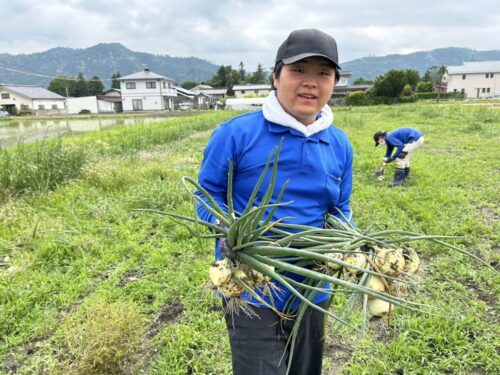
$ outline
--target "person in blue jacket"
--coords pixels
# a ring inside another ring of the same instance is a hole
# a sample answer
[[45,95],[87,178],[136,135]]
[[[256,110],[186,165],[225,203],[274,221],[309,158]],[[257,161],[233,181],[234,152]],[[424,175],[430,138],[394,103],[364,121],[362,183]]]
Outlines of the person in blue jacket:
[[[332,125],[333,115],[328,103],[339,76],[337,45],[334,38],[316,29],[294,30],[279,47],[273,71],[273,90],[260,110],[238,116],[224,123],[215,130],[206,147],[198,178],[199,182],[221,206],[227,205],[226,201],[229,160],[234,164],[233,197],[234,210],[243,212],[271,151],[282,141],[278,164],[278,170],[273,200],[286,182],[290,180],[281,201],[293,203],[279,207],[274,214],[273,220],[283,219],[289,223],[324,227],[324,215],[328,212],[351,221],[351,205],[353,150],[347,136],[339,129]],[[286,373],[286,353],[282,361],[293,321],[284,321],[273,311],[245,292],[240,298],[246,299],[257,316],[252,318],[244,314],[225,316],[231,348],[234,375],[281,375]],[[324,326],[324,315],[315,309],[309,309],[302,321],[290,374],[320,375],[322,366]],[[282,310],[291,295],[282,287],[282,292],[274,295],[273,302],[276,309]],[[215,223],[215,218],[200,204],[197,212],[201,219]],[[326,293],[317,293],[314,303],[326,307],[330,295]],[[267,187],[265,182],[257,197],[262,197]],[[216,247],[216,256],[219,260],[221,256],[219,243]],[[269,297],[261,295],[264,300],[269,301]]]
[[[281,201],[293,203],[278,207],[272,220],[282,219],[288,223],[324,227],[324,215],[329,212],[345,220],[351,220],[350,202],[352,186],[353,149],[346,135],[339,129],[332,125],[333,115],[328,103],[339,75],[337,46],[334,38],[316,29],[294,30],[279,47],[273,70],[273,90],[266,99],[262,109],[235,117],[220,125],[213,133],[206,147],[198,178],[200,185],[207,190],[219,205],[226,206],[229,160],[234,164],[234,173],[232,197],[235,211],[243,212],[272,150],[282,141],[273,201],[287,180],[289,182]],[[284,375],[287,367],[286,354],[282,360],[293,321],[284,321],[273,311],[245,292],[240,298],[246,299],[257,317],[250,317],[243,313],[225,317],[231,346],[233,371],[234,375]],[[309,309],[302,322],[290,374],[320,375],[322,366],[324,326],[324,315],[315,309]],[[291,295],[285,288],[273,296],[273,305],[281,312]],[[197,215],[203,220],[215,222],[215,218],[200,204]],[[330,295],[326,293],[318,293],[314,302],[323,307],[327,305]],[[262,186],[257,199],[258,205],[267,187],[266,181]],[[217,244],[216,256],[219,260],[222,256]],[[269,297],[256,290],[269,303]],[[300,275],[288,275],[300,280]],[[267,176],[269,182],[270,170]]]
[[[406,179],[410,177],[410,158],[415,151],[423,145],[424,141],[423,133],[413,128],[407,127],[403,127],[390,132],[379,131],[374,134],[375,147],[386,144],[386,153],[383,162],[388,163],[395,161],[395,173],[393,181],[390,184],[390,186],[397,186],[402,184]],[[396,150],[393,155],[394,148]]]

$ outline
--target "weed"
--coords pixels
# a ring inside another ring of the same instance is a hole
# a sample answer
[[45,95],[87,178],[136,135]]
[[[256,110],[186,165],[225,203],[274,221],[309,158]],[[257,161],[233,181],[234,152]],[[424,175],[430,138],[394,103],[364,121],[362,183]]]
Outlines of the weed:
[[145,326],[143,318],[136,307],[130,303],[120,302],[109,303],[105,300],[98,298],[93,301],[76,313],[68,315],[62,325],[60,331],[68,352],[67,367],[73,372],[80,374],[100,373],[111,374],[136,373],[141,365],[141,358],[140,354],[143,349],[143,338],[145,334]]

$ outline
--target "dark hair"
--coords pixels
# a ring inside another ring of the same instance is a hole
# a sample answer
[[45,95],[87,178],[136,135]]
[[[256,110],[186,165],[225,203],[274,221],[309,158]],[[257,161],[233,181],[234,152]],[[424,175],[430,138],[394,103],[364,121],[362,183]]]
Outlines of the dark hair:
[[[278,61],[274,66],[273,68],[272,85],[271,89],[275,91],[274,82],[274,78],[278,79],[280,76],[282,69],[284,65],[282,61]],[[335,75],[335,84],[339,81],[340,75],[339,68],[335,65],[333,64],[334,63],[330,64],[330,67],[334,69]]]

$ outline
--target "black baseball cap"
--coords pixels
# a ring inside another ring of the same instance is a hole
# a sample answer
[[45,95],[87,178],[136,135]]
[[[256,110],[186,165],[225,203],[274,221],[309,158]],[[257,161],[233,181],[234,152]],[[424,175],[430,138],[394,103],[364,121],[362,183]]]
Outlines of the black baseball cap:
[[375,147],[377,147],[379,145],[378,142],[379,137],[383,136],[385,137],[387,133],[384,131],[379,131],[374,134],[373,138],[375,142]]
[[281,45],[278,50],[275,63],[291,64],[305,58],[313,56],[319,56],[327,59],[333,63],[336,69],[340,69],[338,58],[337,44],[334,38],[327,34],[317,29],[304,29],[300,30],[294,30]]

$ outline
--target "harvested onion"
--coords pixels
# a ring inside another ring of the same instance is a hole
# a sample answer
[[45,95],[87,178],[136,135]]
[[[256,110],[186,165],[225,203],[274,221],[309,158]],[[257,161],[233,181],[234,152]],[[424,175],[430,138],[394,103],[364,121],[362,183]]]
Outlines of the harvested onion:
[[368,300],[368,309],[371,315],[379,317],[382,317],[389,314],[390,313],[394,310],[394,305],[382,300],[376,298],[374,299]]
[[231,263],[228,258],[224,258],[224,259],[214,262],[210,265],[209,272],[209,277],[211,281],[216,287],[220,287],[225,284],[228,283],[231,278],[232,273],[231,268]]
[[401,249],[392,249],[382,248],[376,252],[374,263],[378,268],[380,272],[386,275],[397,277],[404,270],[405,264],[405,259],[403,253]]

